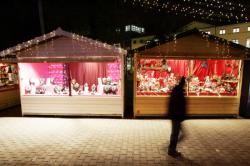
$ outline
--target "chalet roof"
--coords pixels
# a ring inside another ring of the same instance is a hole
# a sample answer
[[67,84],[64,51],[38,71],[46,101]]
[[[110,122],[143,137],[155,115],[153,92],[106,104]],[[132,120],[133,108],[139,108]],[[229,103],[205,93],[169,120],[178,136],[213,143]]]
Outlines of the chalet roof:
[[20,62],[33,61],[31,62],[38,61],[93,61],[113,59],[117,58],[119,56],[126,54],[126,50],[112,46],[108,44],[82,36],[62,30],[63,29],[59,28],[47,34],[41,36],[7,49],[0,52],[0,57],[5,57],[11,55],[16,55],[18,61]]
[[243,46],[212,35],[210,35],[196,29],[194,29],[169,37],[169,36],[162,39],[152,41],[146,45],[137,49],[132,50],[142,56],[163,57],[170,58],[193,59],[250,59],[250,50]]
[[216,26],[214,25],[198,21],[192,21],[176,30],[176,32],[184,32],[188,30],[195,29],[193,28],[199,29],[210,28]]

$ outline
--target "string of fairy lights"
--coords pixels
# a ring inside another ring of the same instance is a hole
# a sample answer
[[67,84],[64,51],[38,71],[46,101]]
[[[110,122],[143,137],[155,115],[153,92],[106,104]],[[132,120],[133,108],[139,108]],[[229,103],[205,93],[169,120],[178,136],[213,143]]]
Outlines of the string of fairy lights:
[[171,13],[177,15],[182,15],[199,19],[212,21],[227,22],[245,22],[249,21],[247,7],[246,5],[242,3],[230,0],[229,1],[219,0],[126,0],[125,3],[129,3],[135,6],[140,6],[144,8],[155,10],[159,11],[159,12],[163,11],[169,13]]
[[86,49],[100,48],[104,48],[108,50],[111,50],[119,54],[126,54],[126,51],[120,48],[110,45],[106,43],[102,43],[102,42],[85,37],[80,35],[64,31],[60,28],[57,29],[51,32],[35,38],[25,42],[19,44],[13,47],[8,48],[0,52],[0,58],[2,58],[8,55],[13,54],[19,51],[26,49],[28,49],[33,46],[37,45],[42,42],[48,40],[57,36],[65,36],[73,39],[79,41],[89,43],[92,47],[93,48],[88,48]]
[[[156,48],[156,53],[165,60],[168,56],[172,56],[171,51],[176,52],[177,50],[178,40],[183,37],[194,34],[199,34],[199,35],[202,39],[206,40],[206,47],[208,48],[212,48],[211,44],[215,43],[215,52],[217,53],[212,56],[200,55],[194,55],[193,57],[189,56],[189,58],[195,59],[199,58],[206,59],[240,59],[249,60],[250,58],[250,49],[246,47],[239,45],[225,39],[212,35],[205,33],[207,32],[201,31],[196,30],[198,29],[194,29],[178,34],[174,34],[167,36],[165,36],[160,39],[155,39],[146,43],[144,46],[133,50],[132,52],[137,53],[141,54],[139,55],[147,55],[147,53],[145,54],[145,53],[147,49]],[[183,57],[186,58],[186,54],[183,54]],[[165,48],[161,47],[161,45],[165,45]],[[173,45],[170,44],[170,42],[173,42]],[[235,52],[234,48],[235,49],[239,50]]]

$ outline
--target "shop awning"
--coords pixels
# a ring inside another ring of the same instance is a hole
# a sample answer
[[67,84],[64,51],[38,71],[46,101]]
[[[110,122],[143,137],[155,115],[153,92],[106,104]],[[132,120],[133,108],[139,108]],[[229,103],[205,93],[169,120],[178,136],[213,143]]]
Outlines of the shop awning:
[[194,29],[177,35],[176,36],[166,37],[162,40],[155,40],[147,45],[136,50],[133,51],[139,54],[137,55],[151,57],[157,58],[155,57],[162,57],[180,59],[246,59],[244,60],[250,59],[250,50],[245,47],[226,40],[212,35],[209,35],[196,29]]
[[0,56],[3,57],[10,55],[16,55],[18,62],[39,62],[43,61],[50,62],[54,62],[61,61],[59,62],[82,61],[113,61],[119,57],[126,54],[126,50],[121,49],[102,42],[90,39],[86,37],[64,31],[60,28],[56,29],[56,30],[42,36],[33,39],[8,49],[4,50],[0,52]]

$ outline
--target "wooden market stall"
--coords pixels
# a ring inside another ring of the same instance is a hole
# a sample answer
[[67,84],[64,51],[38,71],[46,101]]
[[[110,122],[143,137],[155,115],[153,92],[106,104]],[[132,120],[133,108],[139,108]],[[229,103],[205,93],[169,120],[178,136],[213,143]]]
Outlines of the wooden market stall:
[[18,105],[20,105],[19,85],[18,76],[18,71],[16,57],[12,55],[8,55],[10,56],[0,56],[0,110],[1,110]]
[[186,76],[186,88],[187,110],[189,115],[238,115],[239,111],[241,87],[243,61],[249,54],[249,50],[244,47],[225,40],[194,29],[161,41],[151,42],[150,44],[135,50],[134,59],[134,105],[134,116],[165,116],[168,112],[168,103],[171,90],[178,82],[180,76]]
[[17,56],[19,68],[21,102],[23,115],[60,115],[115,116],[123,116],[124,104],[124,83],[123,66],[125,50],[78,35],[64,31],[59,28],[52,32],[23,43],[12,48],[12,52]]

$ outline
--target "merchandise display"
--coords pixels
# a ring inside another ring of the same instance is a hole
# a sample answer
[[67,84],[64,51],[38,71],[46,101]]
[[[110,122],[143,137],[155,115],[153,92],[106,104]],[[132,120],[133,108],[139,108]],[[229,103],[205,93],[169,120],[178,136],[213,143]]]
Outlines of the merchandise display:
[[[84,63],[24,63],[19,63],[20,71],[31,71],[29,72],[21,72],[20,76],[21,84],[21,95],[39,95],[52,96],[57,95],[68,96],[71,94],[72,96],[81,95],[86,96],[90,95],[105,96],[109,95],[115,96],[120,95],[120,81],[121,77],[120,70],[120,63],[88,63],[84,62]],[[68,89],[70,84],[71,91]],[[69,76],[71,77],[69,82]]]
[[[176,60],[156,59],[141,59],[138,63],[137,73],[136,77],[137,81],[137,95],[169,95],[174,86],[178,83],[178,80],[182,75],[187,76],[187,64],[188,66],[187,60]],[[179,67],[182,66],[181,68]]]
[[[68,81],[67,77],[68,78],[66,70],[66,64],[60,63],[20,63],[19,66],[20,67],[21,93],[23,95],[44,95],[48,96],[53,95],[69,95]],[[30,71],[28,72],[23,72],[25,71]]]
[[12,88],[19,84],[18,81],[18,71],[17,64],[10,64],[4,63],[0,63],[0,90],[3,89],[7,89]]
[[[109,94],[117,95],[118,91],[118,82],[113,81],[112,78],[108,77],[107,78],[103,78],[103,84],[103,90],[104,94],[111,95]],[[104,80],[108,80],[106,81],[104,81]]]
[[69,68],[71,75],[72,78],[71,83],[72,91],[72,95],[83,95],[110,96],[115,96],[120,95],[120,91],[121,85],[120,81],[121,77],[120,64],[119,62],[109,63],[101,62],[91,63],[83,62],[81,63],[71,63]]
[[76,82],[76,79],[72,79],[71,84],[72,91],[72,95],[119,95],[118,89],[120,88],[117,86],[120,86],[118,82],[113,81],[112,78],[108,77],[104,77],[102,78],[97,78],[101,80],[103,80],[97,84],[99,85],[92,84],[90,87],[86,82],[83,86]]
[[180,77],[185,75],[186,79],[186,95],[189,96],[237,96],[239,80],[240,60],[183,60],[149,59],[142,59],[138,60],[136,77],[137,85],[137,95],[146,96],[144,95],[154,96],[161,95],[166,96],[170,94],[172,89],[178,82]]
[[211,77],[207,76],[204,79],[204,81],[200,81],[198,77],[196,76],[192,76],[190,77],[189,86],[189,96],[194,95],[201,96],[199,95],[206,96],[237,96],[238,79],[234,76],[227,76],[225,75],[221,76],[217,76],[215,75]]
[[48,63],[48,67],[49,77],[51,78],[50,82],[57,85],[61,85],[66,86],[67,84],[67,65],[62,63],[58,63],[54,64],[55,63],[50,63],[49,65]]

